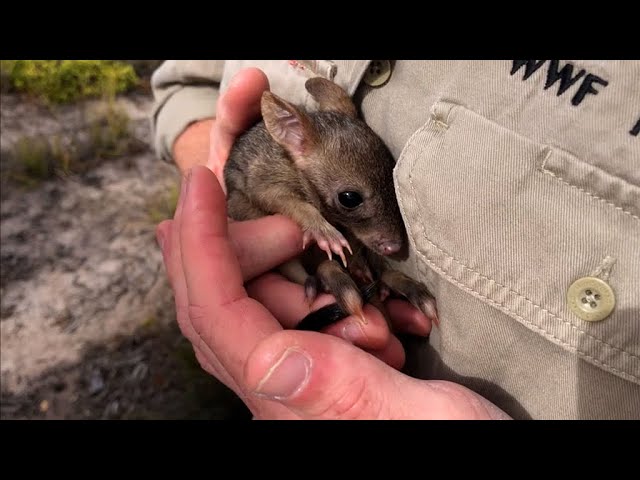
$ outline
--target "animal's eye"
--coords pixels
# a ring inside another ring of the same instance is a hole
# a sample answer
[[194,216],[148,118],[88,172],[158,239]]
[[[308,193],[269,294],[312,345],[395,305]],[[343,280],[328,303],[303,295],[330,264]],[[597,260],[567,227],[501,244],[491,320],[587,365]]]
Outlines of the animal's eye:
[[363,203],[363,199],[359,193],[351,191],[345,191],[347,192],[342,192],[338,194],[338,199],[341,205],[348,209],[353,209],[357,207]]

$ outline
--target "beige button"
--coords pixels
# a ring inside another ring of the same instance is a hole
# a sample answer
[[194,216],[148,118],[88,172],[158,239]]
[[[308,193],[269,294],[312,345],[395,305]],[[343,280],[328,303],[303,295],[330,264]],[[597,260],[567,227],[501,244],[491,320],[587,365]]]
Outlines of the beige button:
[[369,86],[375,87],[383,85],[391,77],[391,62],[388,60],[372,60],[362,80]]
[[587,321],[599,321],[605,319],[613,310],[615,306],[615,295],[609,284],[599,278],[593,277],[582,277],[574,282],[569,288],[567,294],[567,299],[570,309],[581,319]]

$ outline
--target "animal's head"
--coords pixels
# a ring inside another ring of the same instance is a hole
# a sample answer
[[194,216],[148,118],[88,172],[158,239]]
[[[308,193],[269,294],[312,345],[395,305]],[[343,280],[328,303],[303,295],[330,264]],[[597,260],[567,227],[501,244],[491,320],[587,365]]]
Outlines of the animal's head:
[[265,92],[262,98],[262,112],[266,127],[271,135],[289,154],[296,166],[312,184],[320,201],[322,213],[329,222],[346,228],[370,249],[382,255],[405,259],[407,251],[406,233],[395,195],[393,180],[394,159],[384,143],[365,122],[358,118],[357,110],[348,94],[333,82],[318,77],[307,80],[305,87],[318,104],[318,110],[308,113],[271,93]]

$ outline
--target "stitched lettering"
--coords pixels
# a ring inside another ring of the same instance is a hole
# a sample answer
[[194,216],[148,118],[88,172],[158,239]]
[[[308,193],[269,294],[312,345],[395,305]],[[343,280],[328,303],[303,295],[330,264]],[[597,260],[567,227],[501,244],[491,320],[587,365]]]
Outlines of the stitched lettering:
[[513,65],[511,71],[511,75],[514,75],[521,67],[526,65],[523,80],[526,80],[546,62],[546,60],[513,60]]
[[561,96],[573,87],[579,85],[576,92],[571,99],[572,106],[579,106],[588,95],[596,95],[600,92],[595,87],[596,83],[605,87],[610,83],[608,81],[583,69],[581,69],[575,74],[576,66],[569,62],[560,67],[560,60],[513,60],[510,74],[513,76],[524,67],[523,81],[527,80],[547,62],[547,70],[544,88],[546,90],[559,83],[558,90],[556,95]]
[[639,118],[635,125],[630,131],[629,133],[633,136],[638,136],[640,132],[640,118]]
[[575,106],[579,105],[587,94],[591,94],[596,95],[599,93],[593,86],[593,84],[597,83],[602,85],[606,87],[609,82],[597,76],[592,74],[588,74],[585,78],[580,86],[578,91],[572,99],[571,103]]
[[544,88],[545,90],[549,88],[559,80],[560,80],[560,86],[557,93],[557,97],[561,95],[579,80],[586,73],[584,69],[581,69],[575,77],[572,77],[573,69],[573,65],[569,63],[565,64],[563,68],[558,71],[559,64],[559,60],[551,60],[548,69],[546,82]]
[[[512,64],[510,72],[511,77],[521,70],[525,69],[521,80],[526,81],[548,61],[545,83],[543,89],[547,90],[559,82],[559,84],[556,96],[560,97],[575,85],[577,85],[577,89],[571,99],[570,103],[574,106],[579,106],[585,99],[589,95],[598,95],[601,90],[596,89],[596,85],[600,85],[603,88],[609,86],[609,81],[597,75],[587,72],[584,68],[574,73],[577,67],[568,61],[560,68],[560,60],[512,60]],[[631,135],[637,137],[640,135],[640,117],[635,124],[628,132]]]

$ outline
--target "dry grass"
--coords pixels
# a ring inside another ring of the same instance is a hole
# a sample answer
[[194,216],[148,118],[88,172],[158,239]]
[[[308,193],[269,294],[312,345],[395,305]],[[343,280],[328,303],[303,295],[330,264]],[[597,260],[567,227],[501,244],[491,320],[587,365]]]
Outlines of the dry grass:
[[162,195],[153,199],[147,203],[147,208],[149,219],[153,224],[157,224],[164,220],[173,218],[179,197],[179,185],[174,184]]

